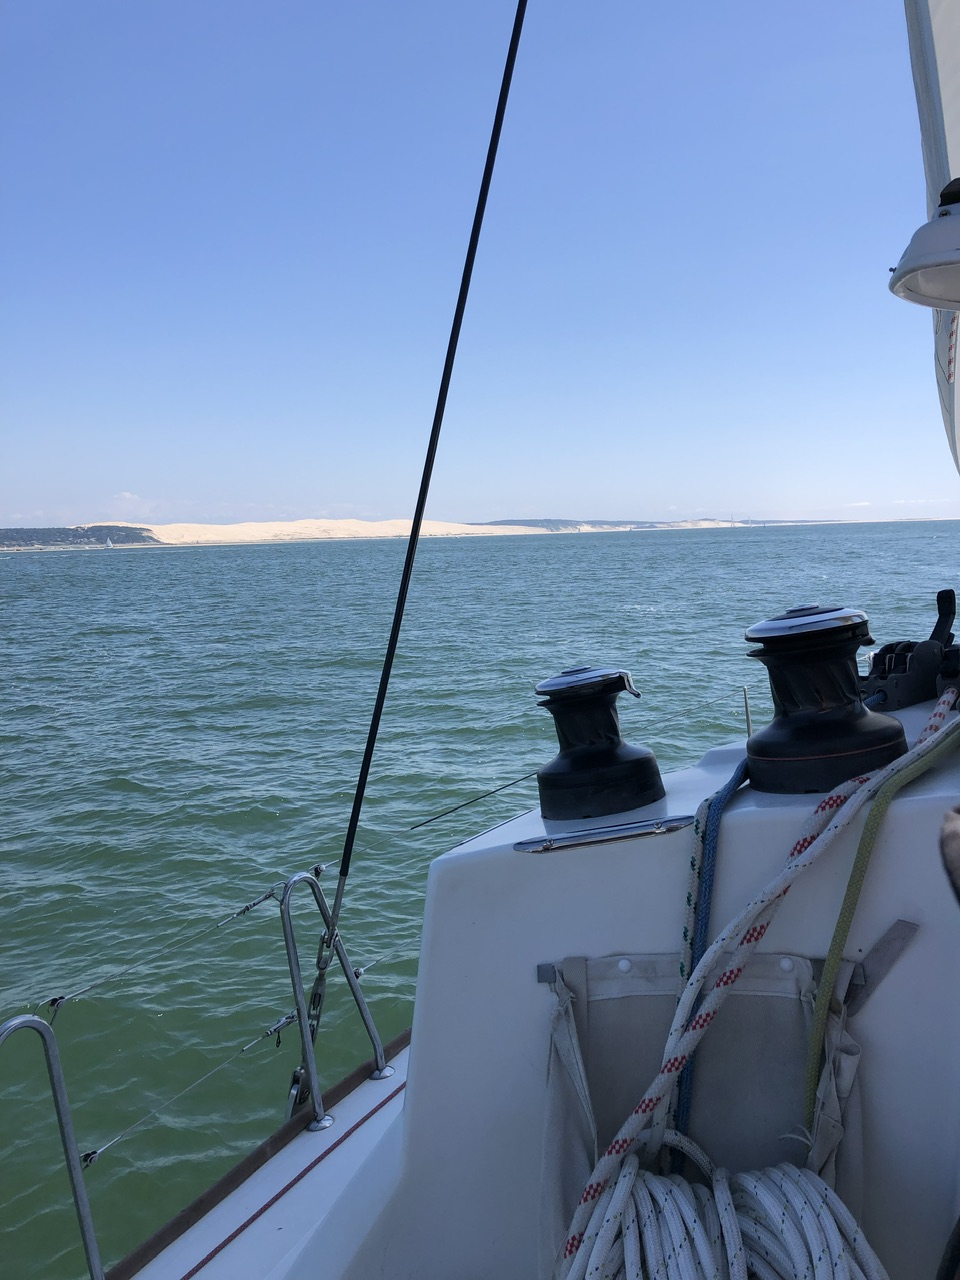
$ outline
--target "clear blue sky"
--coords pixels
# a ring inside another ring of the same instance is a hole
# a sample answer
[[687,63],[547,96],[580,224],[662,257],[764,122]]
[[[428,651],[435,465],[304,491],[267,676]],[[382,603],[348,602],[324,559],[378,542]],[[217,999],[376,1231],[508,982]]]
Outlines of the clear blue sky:
[[[513,11],[512,0],[83,0],[10,0],[0,11],[0,524],[401,516],[411,510]],[[673,5],[620,0],[531,0],[428,516],[468,520],[545,516],[595,518],[960,516],[960,488],[942,431],[933,380],[930,316],[888,295],[887,271],[926,212],[902,5],[697,0]]]

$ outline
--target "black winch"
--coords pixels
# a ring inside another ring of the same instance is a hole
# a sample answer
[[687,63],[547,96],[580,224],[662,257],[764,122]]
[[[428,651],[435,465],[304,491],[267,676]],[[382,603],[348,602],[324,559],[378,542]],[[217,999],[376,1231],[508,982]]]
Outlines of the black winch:
[[627,745],[621,736],[615,698],[623,691],[639,697],[628,672],[611,668],[577,667],[536,685],[536,693],[545,700],[539,704],[553,715],[561,752],[537,773],[542,817],[555,820],[589,818],[631,810],[661,799],[665,793],[656,757],[647,747]]
[[846,780],[887,765],[908,750],[900,721],[867,709],[863,704],[856,655],[861,645],[872,643],[867,616],[856,610],[807,604],[751,627],[745,634],[746,640],[762,645],[748,655],[759,659],[767,668],[775,712],[772,723],[748,739],[747,752],[750,783],[756,790],[783,793],[825,792]]

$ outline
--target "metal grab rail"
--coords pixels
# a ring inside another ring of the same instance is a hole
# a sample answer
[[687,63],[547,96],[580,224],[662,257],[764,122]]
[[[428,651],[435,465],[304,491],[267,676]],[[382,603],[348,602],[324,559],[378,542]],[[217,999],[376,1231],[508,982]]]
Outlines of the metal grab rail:
[[302,1047],[303,1065],[306,1072],[314,1118],[309,1127],[313,1130],[329,1127],[334,1118],[324,1113],[317,1072],[314,1038],[304,994],[302,974],[292,921],[290,903],[293,891],[299,883],[305,883],[309,886],[324,923],[325,933],[322,938],[318,955],[318,977],[313,989],[321,1004],[328,960],[324,960],[324,947],[329,944],[329,933],[333,927],[332,949],[337,958],[373,1048],[375,1069],[370,1078],[381,1079],[394,1075],[394,1068],[386,1064],[382,1041],[360,988],[358,976],[347,955],[339,933],[333,925],[331,911],[319,882],[313,874],[305,871],[294,874],[285,884],[280,902],[280,911],[287,957],[296,1007]]
[[17,1031],[31,1029],[40,1035],[43,1045],[48,1076],[55,1105],[62,1146],[67,1167],[89,1273],[91,1280],[104,1280],[104,1274],[82,1171],[80,1154],[74,1130],[71,1111],[54,1031],[49,1023],[33,1015],[20,1015],[9,1019],[0,1026],[0,1046]]

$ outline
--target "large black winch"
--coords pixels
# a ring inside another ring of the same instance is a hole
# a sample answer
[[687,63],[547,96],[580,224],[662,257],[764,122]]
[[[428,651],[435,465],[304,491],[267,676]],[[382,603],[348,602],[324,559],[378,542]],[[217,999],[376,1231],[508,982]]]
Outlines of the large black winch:
[[615,698],[623,691],[639,697],[628,672],[609,668],[577,667],[536,685],[536,693],[545,700],[539,704],[553,714],[561,752],[537,773],[542,817],[555,820],[588,818],[628,811],[662,799],[665,793],[655,754],[644,746],[629,746],[621,737]]
[[744,637],[762,646],[749,654],[767,667],[775,712],[772,723],[748,739],[747,752],[750,784],[760,791],[784,793],[826,792],[847,779],[881,768],[907,751],[902,725],[894,718],[868,710],[862,700],[856,657],[860,645],[872,643],[867,616],[858,610],[811,605],[801,606],[749,628]]

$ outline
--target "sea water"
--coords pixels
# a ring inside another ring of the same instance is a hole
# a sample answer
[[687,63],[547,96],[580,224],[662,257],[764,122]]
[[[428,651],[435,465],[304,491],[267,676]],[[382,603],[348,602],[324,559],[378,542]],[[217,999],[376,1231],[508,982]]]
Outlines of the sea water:
[[[85,1174],[103,1254],[109,1264],[147,1236],[280,1123],[299,1050],[296,1029],[261,1035],[293,1006],[275,900],[221,923],[291,873],[325,862],[331,890],[382,661],[404,548],[395,541],[331,541],[281,545],[0,554],[4,800],[0,870],[0,1020],[66,995],[55,1021],[82,1151],[106,1148]],[[938,588],[958,584],[960,521],[425,540],[422,544],[346,895],[341,931],[353,964],[368,965],[363,986],[385,1041],[410,1025],[423,894],[429,860],[466,836],[537,803],[532,777],[442,817],[436,815],[530,773],[556,753],[552,722],[532,694],[537,681],[584,662],[631,670],[643,700],[620,699],[624,737],[653,746],[664,769],[692,762],[710,745],[744,736],[742,686],[748,685],[756,723],[770,715],[765,673],[745,655],[744,627],[799,603],[863,607],[878,643],[930,634]],[[21,1032],[0,1051],[0,1224],[3,1275],[11,1280],[64,1280],[85,1274],[37,1036]],[[317,1045],[322,1084],[333,1083],[370,1052],[354,1009],[335,981]],[[306,890],[294,915],[309,983],[320,921]]]

